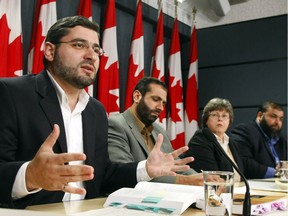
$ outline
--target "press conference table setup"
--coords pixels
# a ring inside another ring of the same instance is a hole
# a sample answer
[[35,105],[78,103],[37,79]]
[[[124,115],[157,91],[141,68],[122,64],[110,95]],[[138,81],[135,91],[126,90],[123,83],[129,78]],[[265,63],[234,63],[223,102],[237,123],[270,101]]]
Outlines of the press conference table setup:
[[[43,216],[48,215],[52,216],[56,215],[81,216],[95,216],[99,215],[104,216],[136,216],[162,215],[164,214],[160,214],[154,213],[115,207],[103,207],[105,202],[106,198],[99,198],[95,199],[76,201],[64,202],[49,204],[41,205],[29,206],[24,210],[0,209],[0,216],[14,215],[25,216],[33,216],[39,215]],[[288,190],[278,190],[262,189],[261,183],[264,181],[254,182],[249,182],[251,191],[251,194],[259,194],[268,196],[283,196],[286,201],[286,207],[288,207]],[[190,215],[201,216],[205,215],[205,211],[195,208],[188,208],[180,215],[186,216]],[[264,215],[274,216],[288,215],[287,208],[286,211],[274,211]],[[240,185],[235,185],[237,189]],[[256,189],[252,189],[256,186]]]

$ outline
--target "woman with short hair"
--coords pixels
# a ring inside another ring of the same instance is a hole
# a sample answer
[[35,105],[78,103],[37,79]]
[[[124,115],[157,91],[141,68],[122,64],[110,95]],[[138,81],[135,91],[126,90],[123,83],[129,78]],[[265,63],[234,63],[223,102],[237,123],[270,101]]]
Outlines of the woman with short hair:
[[[203,128],[209,128],[223,149],[230,158],[238,167],[243,172],[243,165],[238,153],[236,146],[232,140],[230,140],[226,132],[233,122],[234,115],[232,106],[229,100],[220,98],[213,98],[208,102],[204,108],[202,118],[202,129],[197,130],[191,139],[188,144],[189,150],[185,153],[185,157],[191,156],[194,157],[194,161],[189,164],[195,171],[200,172],[203,170],[208,171],[232,171],[233,173],[234,170],[231,164],[216,147],[214,142],[209,139],[205,133],[203,133]],[[238,183],[241,179],[238,173],[234,172],[234,180]]]

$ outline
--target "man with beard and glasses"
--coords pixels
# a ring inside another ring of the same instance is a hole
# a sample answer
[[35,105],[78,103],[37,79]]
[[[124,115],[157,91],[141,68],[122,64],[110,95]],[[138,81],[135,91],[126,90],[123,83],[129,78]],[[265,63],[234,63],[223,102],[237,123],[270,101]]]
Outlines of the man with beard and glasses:
[[[108,120],[109,125],[108,130],[108,149],[110,160],[113,162],[125,163],[136,162],[146,159],[149,155],[155,144],[156,137],[160,134],[162,134],[164,138],[161,148],[163,152],[168,152],[173,151],[171,143],[166,132],[156,121],[166,105],[167,95],[167,88],[165,83],[153,77],[144,77],[138,82],[133,91],[132,98],[133,103],[125,112],[111,116]],[[168,183],[198,185],[203,185],[203,178],[202,174],[198,174],[192,169],[184,172],[179,172],[176,176],[164,176],[150,180],[152,181]]]
[[163,153],[160,149],[163,137],[159,134],[154,148],[147,159],[140,162],[127,164],[113,163],[109,160],[107,143],[108,133],[108,121],[106,113],[102,104],[87,94],[83,88],[87,87],[94,82],[99,65],[99,58],[103,53],[99,41],[99,25],[83,17],[75,16],[59,19],[49,30],[44,45],[44,69],[39,75],[26,75],[21,77],[0,79],[0,169],[0,207],[13,208],[24,208],[29,205],[42,204],[99,197],[122,187],[134,187],[138,181],[166,175],[176,176],[175,172],[190,169],[185,164],[193,160],[193,158],[174,160],[188,148],[186,146],[175,151]]
[[243,161],[245,170],[245,176],[250,179],[273,178],[278,172],[279,160],[287,160],[287,139],[281,135],[281,130],[284,117],[284,109],[277,103],[268,101],[264,103],[259,108],[257,113],[256,120],[249,123],[243,123],[236,126],[231,132],[231,139],[235,140],[236,145],[238,145],[239,153]]

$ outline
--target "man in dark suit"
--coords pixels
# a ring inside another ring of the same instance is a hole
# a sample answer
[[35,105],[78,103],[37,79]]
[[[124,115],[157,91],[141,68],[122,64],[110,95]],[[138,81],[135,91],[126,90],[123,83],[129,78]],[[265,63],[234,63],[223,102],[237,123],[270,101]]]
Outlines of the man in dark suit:
[[[128,163],[141,161],[147,158],[154,146],[155,140],[159,134],[163,134],[163,143],[160,149],[164,152],[170,152],[174,150],[166,132],[156,121],[166,105],[167,95],[167,89],[166,84],[158,79],[151,77],[145,77],[138,81],[132,93],[133,103],[124,113],[116,114],[108,119],[109,126],[108,131],[108,151],[110,159],[113,162]],[[186,184],[195,185],[203,185],[203,175],[201,174],[196,175],[196,172],[192,169],[178,173],[177,176],[164,176],[152,179],[152,181],[168,183]]]
[[50,203],[64,201],[94,198],[104,193],[113,191],[123,186],[132,187],[141,179],[146,180],[163,175],[176,175],[175,171],[189,169],[186,165],[192,158],[177,161],[173,159],[187,149],[183,148],[168,154],[160,151],[161,143],[163,138],[160,134],[150,157],[141,163],[113,164],[109,159],[107,147],[107,139],[108,125],[106,113],[101,103],[87,94],[83,88],[87,87],[94,82],[99,65],[99,57],[103,52],[99,45],[99,29],[98,25],[79,15],[58,20],[48,31],[44,46],[44,62],[45,70],[38,75],[28,75],[18,78],[0,79],[0,120],[0,207],[24,208],[28,205]]
[[243,123],[236,126],[231,132],[231,139],[235,140],[239,150],[239,154],[243,161],[245,168],[245,176],[250,179],[273,178],[277,173],[278,165],[280,160],[287,160],[287,140],[281,135],[281,131],[284,115],[284,109],[278,103],[267,101],[260,106],[256,116],[256,120],[249,123]]

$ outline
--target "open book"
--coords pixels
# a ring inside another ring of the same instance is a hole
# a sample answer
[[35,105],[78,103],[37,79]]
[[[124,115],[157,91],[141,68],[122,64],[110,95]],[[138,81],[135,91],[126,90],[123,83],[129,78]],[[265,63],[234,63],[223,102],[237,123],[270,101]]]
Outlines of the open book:
[[[204,186],[194,186],[171,184],[151,182],[140,182],[133,188],[122,188],[110,194],[103,207],[110,206],[121,207],[138,210],[170,214],[182,214],[194,202],[196,207],[204,210],[205,206],[204,195]],[[260,211],[265,211],[269,212],[279,210],[285,210],[288,206],[288,197],[286,192],[281,196],[269,196],[258,194],[251,192],[251,213],[254,215],[259,215],[264,213]],[[242,215],[244,195],[246,188],[244,187],[234,187],[234,196],[232,209],[232,213],[235,214]]]
[[114,206],[153,212],[171,214],[180,214],[184,212],[191,204],[195,203],[198,198],[204,197],[204,187],[182,185],[161,183],[149,182],[140,182],[133,188],[122,188],[110,194],[105,203],[104,206]]

